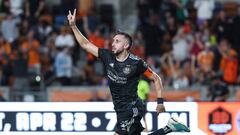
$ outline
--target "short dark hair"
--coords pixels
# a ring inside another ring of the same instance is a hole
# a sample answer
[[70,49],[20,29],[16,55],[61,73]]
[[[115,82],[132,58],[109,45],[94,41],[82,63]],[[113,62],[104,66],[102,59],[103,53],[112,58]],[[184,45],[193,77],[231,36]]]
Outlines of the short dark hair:
[[130,49],[133,43],[132,38],[128,33],[118,30],[116,31],[116,35],[123,35],[127,40],[129,45],[128,50]]

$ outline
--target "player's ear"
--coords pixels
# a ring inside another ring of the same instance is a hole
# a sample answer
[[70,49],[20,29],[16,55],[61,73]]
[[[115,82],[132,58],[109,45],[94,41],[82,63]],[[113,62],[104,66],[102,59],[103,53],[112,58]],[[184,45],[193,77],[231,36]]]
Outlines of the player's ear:
[[126,47],[127,50],[130,50],[131,46],[130,44],[127,44]]
[[124,43],[124,48],[128,50],[130,47],[130,46],[127,42],[125,45]]

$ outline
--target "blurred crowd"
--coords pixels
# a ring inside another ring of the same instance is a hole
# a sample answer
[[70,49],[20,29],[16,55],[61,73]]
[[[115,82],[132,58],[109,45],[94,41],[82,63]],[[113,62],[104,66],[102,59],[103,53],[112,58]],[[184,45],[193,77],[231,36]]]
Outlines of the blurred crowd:
[[[0,7],[0,85],[11,86],[12,89],[20,89],[27,86],[36,85],[43,81],[46,86],[53,85],[107,85],[108,82],[104,76],[104,71],[102,63],[96,58],[82,50],[78,45],[65,18],[69,9],[77,8],[77,26],[89,40],[99,47],[111,49],[111,41],[116,29],[114,19],[114,6],[108,4],[96,6],[93,0],[1,0]],[[213,0],[136,0],[136,6],[138,19],[134,33],[132,34],[134,45],[131,49],[131,52],[144,59],[154,71],[160,75],[165,86],[171,86],[177,89],[185,88],[197,85],[211,85],[212,79],[217,79],[221,80],[221,84],[228,85],[234,85],[239,84],[239,67],[240,37],[240,9],[238,4],[233,2],[223,3]]]

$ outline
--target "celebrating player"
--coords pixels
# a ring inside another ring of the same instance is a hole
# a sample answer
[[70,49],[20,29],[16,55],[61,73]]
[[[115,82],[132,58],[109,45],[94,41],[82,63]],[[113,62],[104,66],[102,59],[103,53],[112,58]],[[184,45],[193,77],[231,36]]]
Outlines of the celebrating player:
[[[139,79],[142,74],[154,82],[155,87],[157,95],[157,105],[156,109],[157,113],[165,112],[165,108],[163,102],[162,92],[163,88],[161,80],[159,76],[151,70],[147,64],[141,59],[135,56],[128,51],[132,45],[132,39],[130,35],[124,32],[117,32],[113,39],[112,47],[112,51],[105,49],[99,48],[87,40],[82,34],[77,27],[75,23],[76,10],[75,8],[73,14],[70,10],[67,17],[71,28],[79,44],[83,49],[97,57],[101,59],[104,65],[106,72],[113,101],[114,106],[117,116],[117,122],[115,131],[115,135],[140,135],[143,129],[140,121],[143,116],[143,103],[138,97],[137,92],[137,88]],[[181,131],[190,132],[189,128],[183,124],[179,122],[173,118],[171,118],[166,126],[150,134],[151,135],[164,135],[171,132],[177,132]]]

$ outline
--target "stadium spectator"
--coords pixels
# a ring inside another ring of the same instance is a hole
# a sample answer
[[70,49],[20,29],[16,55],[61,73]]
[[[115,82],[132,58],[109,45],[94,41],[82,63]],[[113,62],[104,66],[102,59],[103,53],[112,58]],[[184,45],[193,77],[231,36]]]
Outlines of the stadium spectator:
[[155,57],[149,57],[151,56],[147,57],[146,62],[148,62],[152,70],[158,74],[160,73],[160,68],[158,64],[157,65],[157,60],[153,58]]
[[197,57],[200,52],[201,52],[204,47],[204,43],[203,45],[201,38],[201,34],[198,32],[196,32],[193,37],[193,39],[190,44],[190,53],[192,57],[192,55],[196,57]]
[[223,38],[229,38],[229,36],[230,32],[231,32],[229,27],[232,27],[229,25],[229,21],[226,14],[224,10],[222,10],[218,13],[217,17],[218,18],[214,20],[213,23],[213,30],[216,34],[218,41],[219,41]]
[[131,49],[132,53],[143,59],[145,59],[145,42],[143,38],[143,36],[140,30],[138,30],[134,33],[133,40],[134,45]]
[[10,82],[9,81],[10,76],[9,76],[11,73],[11,68],[9,68],[11,63],[10,62],[10,56],[12,52],[11,44],[7,42],[6,41],[1,35],[0,37],[0,60],[1,76],[1,82],[0,84],[2,85],[6,85]]
[[180,62],[173,59],[172,53],[165,53],[160,59],[161,67],[164,79],[163,78],[164,84],[169,85],[171,85],[173,81],[174,76],[176,76],[176,74],[180,72]]
[[56,73],[57,80],[63,85],[70,85],[71,83],[72,71],[73,65],[71,56],[69,54],[69,49],[70,48],[66,47],[62,49],[59,49],[62,51],[59,51],[55,59],[54,66]]
[[170,68],[172,74],[171,79],[172,77],[172,86],[176,89],[185,88],[189,86],[189,81],[187,77],[182,70],[180,63],[181,62],[175,62],[175,65],[174,62],[173,57],[170,56],[168,59],[169,68]]
[[40,16],[44,9],[45,4],[45,0],[25,0],[24,6],[25,12],[25,17],[27,18],[31,25],[32,25],[36,24],[39,16]]
[[66,26],[62,26],[60,29],[60,33],[61,34],[57,35],[55,42],[56,47],[59,48],[65,47],[72,48],[74,46],[75,42],[73,37],[71,33],[70,35],[68,28]]
[[212,71],[214,59],[214,54],[210,49],[210,48],[209,44],[204,45],[206,46],[203,45],[202,47],[204,47],[204,50],[202,50],[202,51],[198,53],[197,57],[197,61],[200,71],[204,73],[205,74],[206,72],[206,74]]
[[222,80],[221,82],[221,77],[219,76],[213,76],[211,79],[211,83],[208,90],[209,90],[207,94],[207,97],[210,97],[210,101],[219,101],[217,102],[223,101],[227,101],[227,100],[229,96],[229,90],[226,84],[226,82],[225,84]]
[[52,60],[56,55],[57,53],[57,48],[55,44],[55,43],[57,36],[57,32],[53,31],[50,33],[49,34],[47,38],[45,43],[46,51],[49,55]]
[[235,84],[237,82],[238,78],[238,62],[239,64],[237,52],[233,49],[232,50],[231,46],[228,41],[224,41],[227,43],[223,44],[225,47],[223,48],[227,48],[221,53],[223,53],[223,57],[222,57],[220,66],[220,70],[223,74],[223,79],[226,83],[230,85],[231,84]]
[[[195,71],[196,73],[195,68],[195,63],[193,62],[195,62],[194,58],[195,60],[194,56],[192,57],[191,58],[186,60],[183,62],[181,67],[183,76],[184,76],[188,79],[185,80],[188,80],[188,85],[185,85],[185,87],[188,86],[188,87],[195,84],[196,82],[195,83],[196,76]],[[185,84],[187,84],[186,82]]]
[[170,16],[167,16],[166,21],[166,31],[170,34],[171,38],[171,39],[176,35],[178,28],[177,23],[174,17]]
[[[89,23],[88,19],[89,19],[88,17],[84,16],[83,18],[83,22],[84,32],[85,32],[87,37],[89,40],[90,41],[98,47],[101,48],[106,48],[107,44],[106,46],[106,40],[104,39],[102,30],[103,30],[100,25],[93,31],[90,30],[88,25]],[[96,60],[94,56],[92,54],[88,53],[87,58],[89,62],[92,62]]]
[[182,24],[183,24],[185,20],[188,16],[188,12],[186,8],[188,1],[189,0],[172,0],[172,3],[175,5],[176,9],[176,17],[178,22]]
[[12,70],[14,79],[12,87],[10,92],[11,96],[11,100],[14,101],[23,101],[24,96],[23,95],[27,93],[25,92],[30,92],[30,83],[28,77],[29,73],[28,75],[28,54],[21,50],[19,50],[16,55],[14,61],[13,59],[13,63]]
[[17,26],[19,24],[20,20],[16,18],[11,14],[7,14],[1,24],[1,32],[4,38],[7,42],[11,43],[19,37],[19,30]]
[[216,61],[214,53],[211,51],[210,47],[211,47],[209,43],[203,46],[204,48],[198,55],[196,58],[196,62],[197,66],[195,69],[195,77],[199,84],[204,85],[209,85],[211,80],[211,77],[217,73],[213,70],[215,59]]
[[10,12],[10,4],[9,0],[4,0],[0,2],[1,7],[0,10],[1,14],[11,13]]
[[184,32],[182,28],[181,27],[175,37],[173,37],[172,41],[173,45],[173,49],[172,51],[174,59],[175,60],[179,61],[180,62],[188,58],[190,54],[189,52],[190,48],[189,42],[187,40],[187,36]]
[[136,5],[138,10],[136,11],[138,11],[138,15],[139,25],[143,25],[147,23],[150,11],[150,7],[149,2],[148,0],[137,0]]
[[40,42],[36,39],[34,38],[35,32],[34,30],[30,30],[28,33],[27,37],[24,39],[22,44],[21,45],[21,49],[25,51],[23,52],[28,54],[28,65],[29,73],[38,74],[39,76],[40,72],[41,65],[40,60],[40,54],[39,50],[40,46]]
[[213,51],[214,55],[213,70],[214,72],[218,74],[219,73],[221,61],[223,54],[222,52],[227,48],[223,47],[226,46],[223,44],[226,44],[225,40],[227,39],[221,39],[216,46],[214,46],[210,49]]
[[19,16],[23,15],[24,11],[24,7],[23,9],[24,4],[24,0],[9,0],[10,10],[11,14],[12,14],[17,17],[21,17]]
[[28,20],[24,18],[25,19],[22,19],[18,27],[19,27],[19,31],[20,35],[27,35],[31,28],[31,27]]
[[51,24],[46,20],[39,20],[36,27],[37,31],[36,29],[36,33],[38,36],[38,38],[43,45],[46,45],[44,44],[45,42],[47,37],[53,30],[53,28]]
[[159,24],[159,16],[156,14],[151,14],[149,19],[149,23],[145,24],[147,25],[140,26],[140,29],[143,34],[143,39],[144,37],[146,45],[145,48],[146,56],[159,56],[161,53],[160,47],[162,40],[163,31],[160,29]]
[[204,21],[212,19],[213,13],[213,11],[215,7],[215,0],[195,0],[194,5],[194,6],[197,10],[197,25],[203,25]]
[[89,15],[90,12],[92,12],[95,6],[94,1],[92,0],[78,0],[79,6],[79,12],[80,16],[84,16]]
[[173,85],[172,86],[176,89],[184,89],[188,87],[189,87],[189,81],[186,75],[181,71],[173,78]]
[[45,85],[49,86],[48,85],[54,80],[52,80],[54,77],[54,71],[53,66],[51,62],[52,62],[52,60],[48,52],[42,52],[41,55],[41,60],[40,58],[41,66],[41,74],[45,80]]

